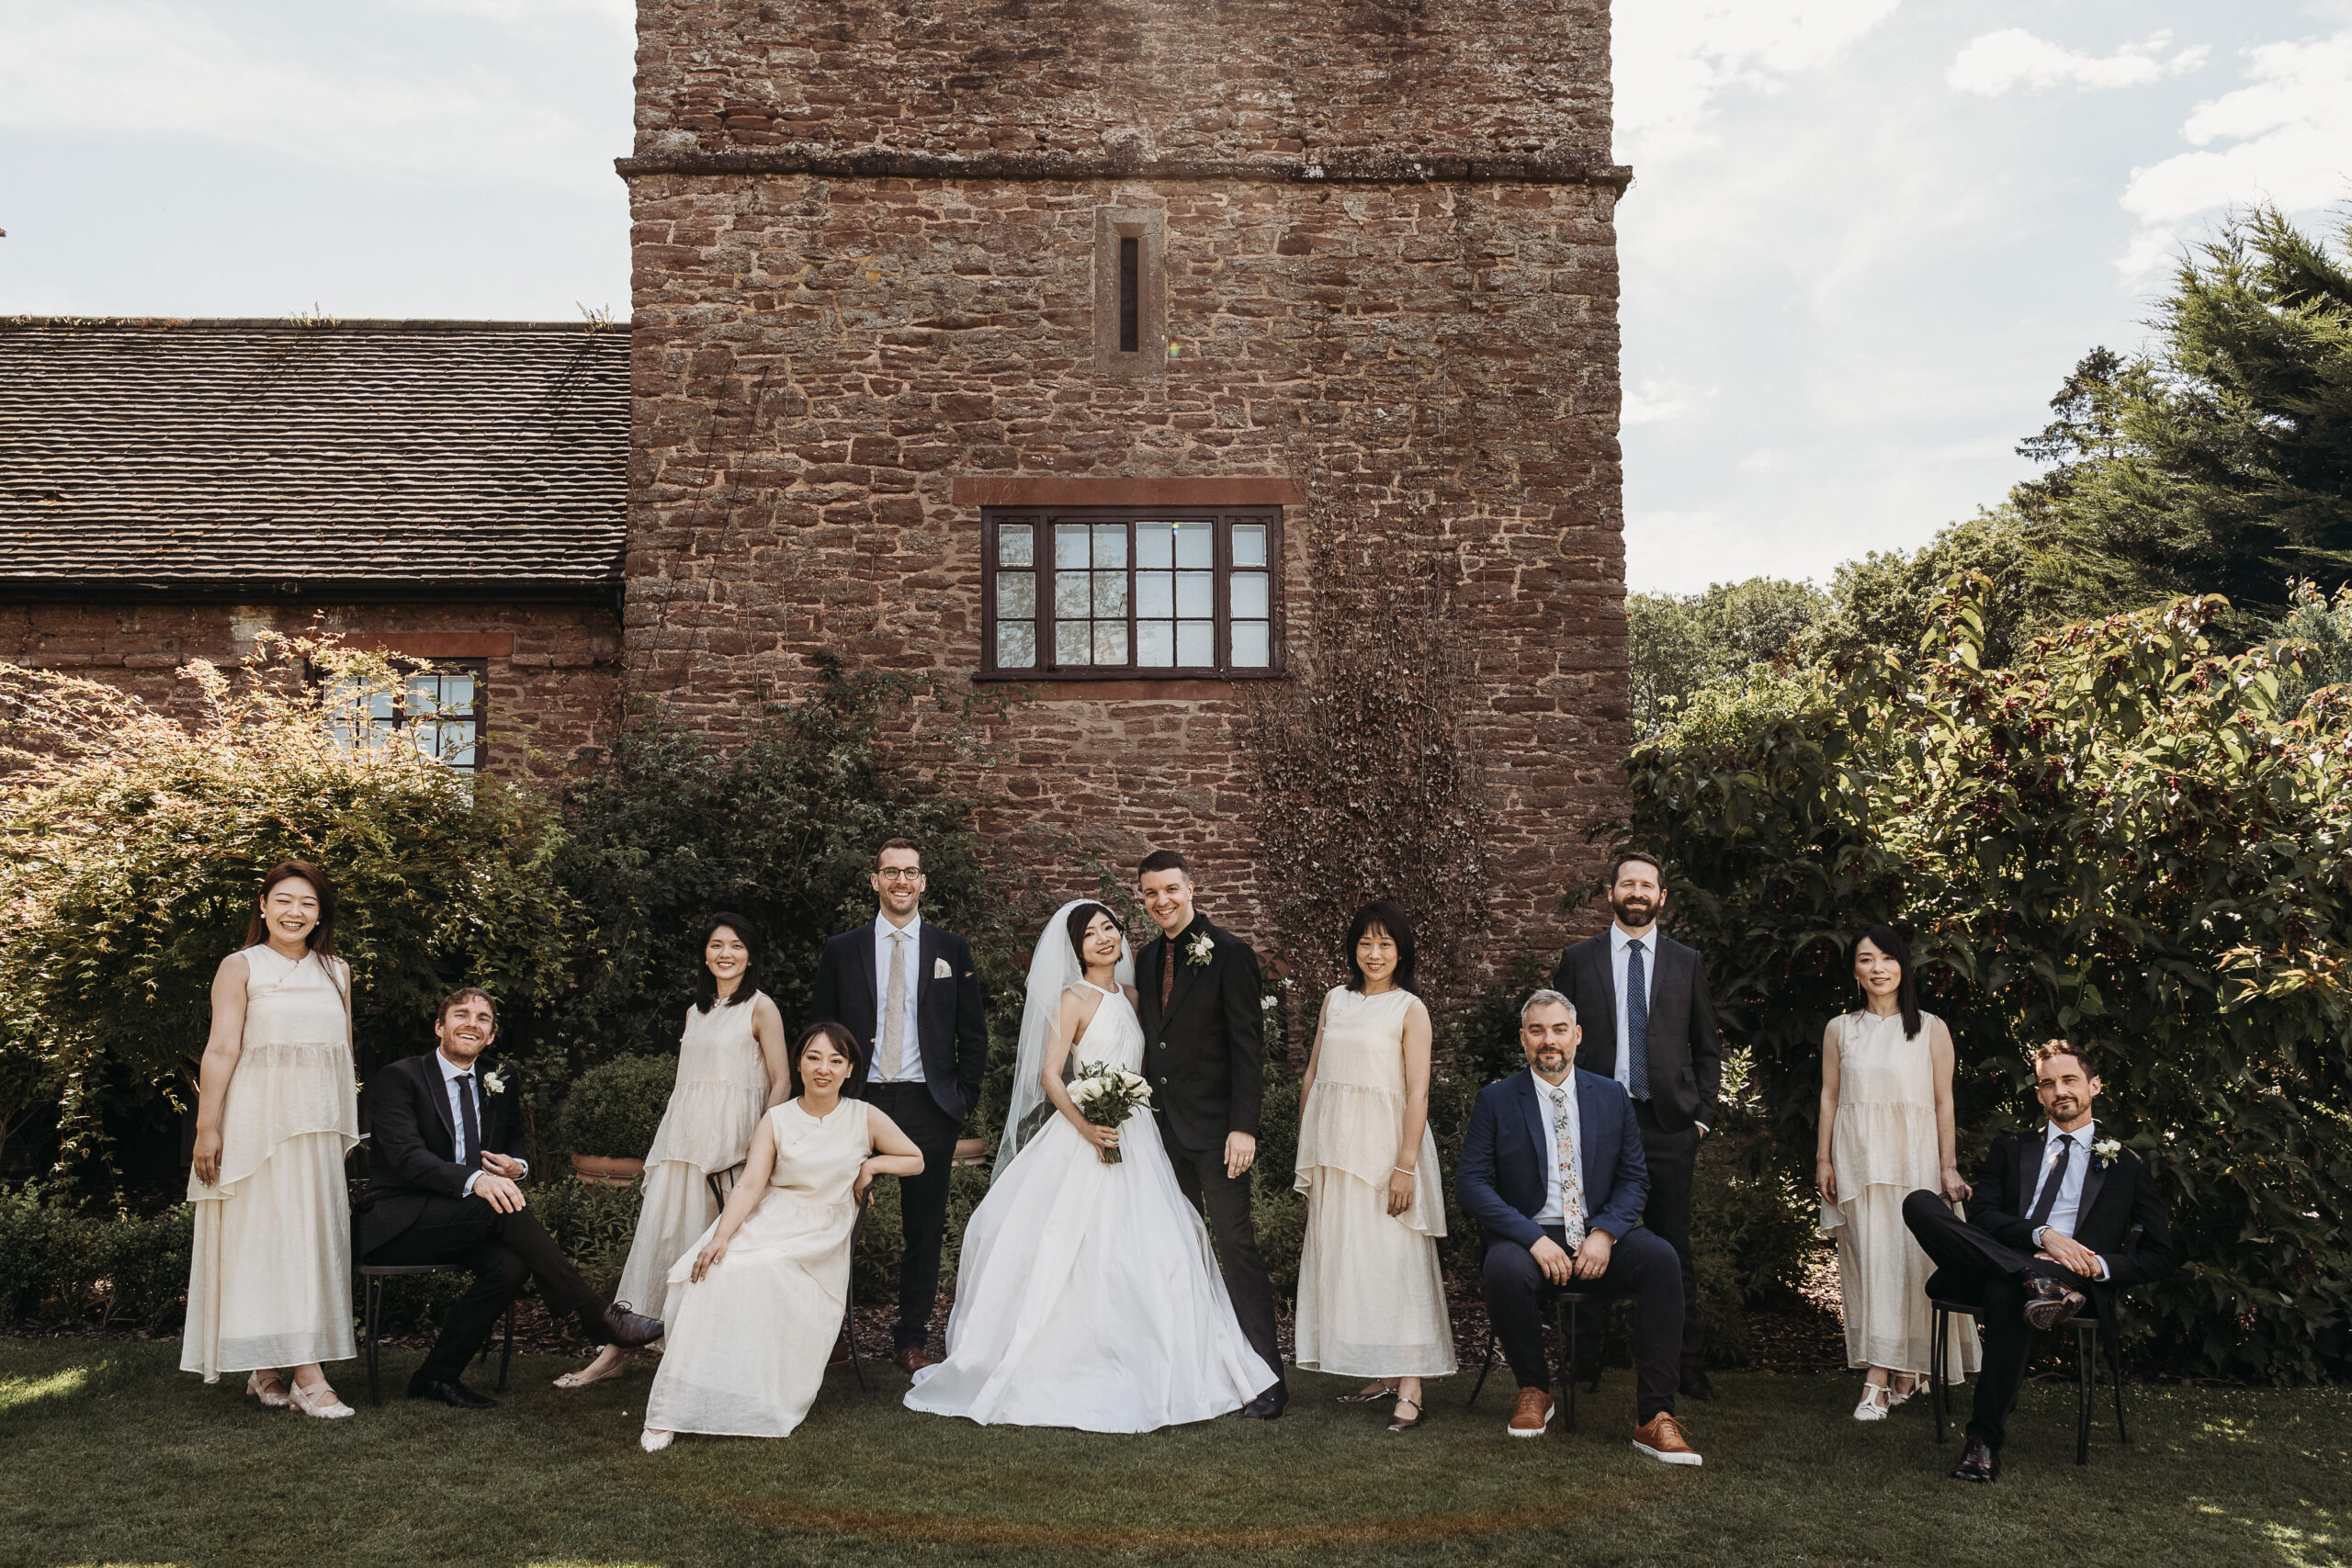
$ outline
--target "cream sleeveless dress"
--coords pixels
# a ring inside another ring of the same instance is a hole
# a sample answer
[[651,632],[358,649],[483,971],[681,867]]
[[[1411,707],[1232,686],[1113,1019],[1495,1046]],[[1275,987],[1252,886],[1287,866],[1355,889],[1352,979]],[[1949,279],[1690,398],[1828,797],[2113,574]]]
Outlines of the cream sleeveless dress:
[[1413,995],[1400,989],[1368,997],[1343,987],[1328,993],[1315,1079],[1304,1110],[1295,1160],[1295,1188],[1306,1196],[1307,1216],[1295,1318],[1295,1363],[1302,1368],[1365,1378],[1452,1374],[1456,1363],[1435,1239],[1446,1234],[1442,1183],[1433,1134],[1423,1126],[1413,1205],[1400,1217],[1387,1214],[1387,1184],[1397,1156],[1407,1108],[1403,1032]]
[[[1862,1010],[1838,1020],[1839,1092],[1830,1144],[1838,1202],[1822,1204],[1820,1230],[1837,1240],[1849,1363],[1925,1376],[1929,1365],[1932,1315],[1924,1289],[1932,1266],[1903,1222],[1902,1202],[1912,1190],[1938,1190],[1940,1176],[1933,1072],[1928,1043],[1934,1015],[1922,1012],[1920,1032],[1906,1039],[1900,1013],[1882,1018]],[[1973,1319],[1956,1321],[1945,1376],[1957,1381],[1975,1371],[1980,1357]]]
[[666,1300],[657,1304],[668,1329],[667,1347],[650,1390],[644,1424],[650,1430],[760,1437],[786,1437],[802,1422],[819,1389],[845,1311],[854,1215],[854,1181],[873,1147],[865,1102],[844,1099],[822,1120],[810,1115],[797,1098],[766,1112],[777,1145],[776,1162],[762,1201],[733,1237],[728,1255],[698,1282],[690,1281],[694,1262],[716,1224],[695,1236],[668,1273]]
[[766,1068],[752,1027],[759,992],[736,1004],[715,1003],[707,1014],[690,1006],[686,1012],[673,1090],[646,1158],[640,1213],[615,1299],[644,1313],[657,1312],[673,1266],[716,1221],[718,1212],[705,1178],[742,1163],[768,1098]]
[[187,1195],[196,1213],[181,1367],[215,1382],[222,1373],[347,1359],[356,1355],[345,1153],[358,1141],[355,1074],[345,998],[349,971],[339,960],[288,959],[263,943],[246,949],[246,1005],[241,1055],[222,1100],[220,1179],[208,1186],[190,1175]]

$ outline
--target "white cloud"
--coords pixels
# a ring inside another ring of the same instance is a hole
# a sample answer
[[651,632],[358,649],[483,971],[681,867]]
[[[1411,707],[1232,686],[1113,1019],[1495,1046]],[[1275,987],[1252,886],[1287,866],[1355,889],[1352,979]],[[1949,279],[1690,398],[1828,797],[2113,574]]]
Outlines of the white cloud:
[[1627,387],[1623,393],[1621,424],[1627,426],[1670,422],[1680,419],[1691,409],[1693,399],[1690,389],[1672,380],[1645,376],[1637,387]]
[[2162,58],[2172,39],[2168,31],[2159,31],[2139,44],[2128,44],[2104,57],[2066,48],[2016,27],[1981,35],[1960,52],[1947,73],[1947,82],[1957,90],[1998,96],[2015,87],[2048,88],[2062,85],[2091,90],[2145,85],[2198,69],[2210,52],[2201,45],[2181,50],[2168,60]]
[[2320,211],[2352,193],[2352,28],[2321,39],[2268,43],[2246,51],[2248,85],[2197,107],[2181,128],[2184,139],[2199,149],[2134,169],[2120,203],[2141,220],[2142,226],[2117,265],[2134,279],[2164,261],[2190,220],[2234,204],[2266,200],[2290,213]]
[[[83,0],[66,6],[38,0],[0,0],[0,125],[52,132],[63,130],[205,137],[325,165],[493,183],[515,181],[598,191],[612,182],[613,130],[576,119],[516,83],[448,51],[433,60],[397,59],[368,50],[332,49],[317,59],[298,52],[303,35],[260,26],[233,32],[199,6],[168,0]],[[549,13],[564,0],[424,0],[427,7],[462,10],[504,26]],[[571,0],[569,9],[594,19],[605,0]]]
[[1612,8],[1615,125],[1619,155],[1641,164],[1713,144],[1706,122],[1714,98],[1729,87],[1773,91],[1790,76],[1827,65],[1897,8],[1898,0],[1635,0]]

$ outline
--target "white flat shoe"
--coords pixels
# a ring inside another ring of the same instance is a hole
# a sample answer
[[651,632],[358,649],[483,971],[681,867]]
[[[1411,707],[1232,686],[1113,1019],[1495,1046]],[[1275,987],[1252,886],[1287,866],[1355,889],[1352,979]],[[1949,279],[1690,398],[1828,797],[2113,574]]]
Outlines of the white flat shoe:
[[284,1385],[274,1382],[265,1384],[259,1371],[250,1372],[245,1392],[255,1399],[266,1408],[286,1408],[290,1401]]
[[554,1386],[563,1389],[580,1389],[624,1375],[629,1368],[627,1359],[623,1359],[615,1362],[608,1371],[594,1372],[589,1368],[578,1369],[561,1375],[552,1381]]
[[1853,1412],[1853,1418],[1858,1421],[1876,1421],[1885,1419],[1891,1408],[1887,1401],[1887,1390],[1884,1384],[1866,1384],[1862,1398]]
[[307,1393],[298,1385],[290,1389],[288,1398],[290,1405],[307,1415],[322,1419],[339,1419],[356,1416],[356,1410],[341,1401],[330,1385],[322,1382],[315,1394]]
[[640,1448],[649,1453],[661,1451],[670,1447],[675,1436],[673,1432],[644,1428],[640,1435]]

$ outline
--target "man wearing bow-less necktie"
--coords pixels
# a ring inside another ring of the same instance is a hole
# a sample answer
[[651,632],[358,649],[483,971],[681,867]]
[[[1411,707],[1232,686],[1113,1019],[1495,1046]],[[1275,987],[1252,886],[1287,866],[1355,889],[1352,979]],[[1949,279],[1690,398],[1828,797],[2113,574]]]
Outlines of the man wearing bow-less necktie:
[[924,1157],[922,1174],[900,1180],[900,1203],[905,1241],[894,1359],[909,1375],[931,1363],[926,1345],[935,1303],[956,1144],[978,1097],[988,1044],[982,993],[967,940],[921,918],[920,903],[926,886],[919,848],[907,840],[891,840],[880,849],[870,881],[878,903],[876,920],[830,939],[819,961],[808,1022],[832,1021],[847,1027],[868,1051],[870,1066],[853,1091],[887,1114],[915,1144]]
[[[1696,951],[1664,935],[1657,925],[1668,900],[1661,864],[1646,853],[1634,851],[1616,857],[1607,894],[1613,919],[1608,931],[1567,948],[1555,972],[1552,987],[1569,998],[1585,1024],[1576,1064],[1583,1070],[1615,1079],[1632,1098],[1650,1181],[1643,1224],[1672,1246],[1680,1264],[1685,1301],[1679,1390],[1695,1399],[1711,1400],[1690,1234],[1697,1145],[1718,1118],[1721,1043],[1702,961]],[[1598,1345],[1598,1334],[1579,1341]]]

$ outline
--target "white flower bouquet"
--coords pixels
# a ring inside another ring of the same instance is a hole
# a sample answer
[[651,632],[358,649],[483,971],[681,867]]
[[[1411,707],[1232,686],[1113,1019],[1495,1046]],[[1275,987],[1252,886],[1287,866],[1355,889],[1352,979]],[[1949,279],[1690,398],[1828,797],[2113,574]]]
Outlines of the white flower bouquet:
[[[1082,1065],[1069,1084],[1069,1095],[1084,1118],[1091,1124],[1116,1128],[1137,1111],[1150,1103],[1149,1084],[1139,1075],[1100,1063]],[[1104,1164],[1121,1163],[1121,1151],[1114,1146],[1098,1151]]]

